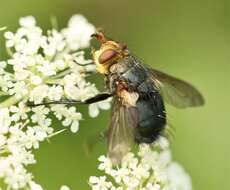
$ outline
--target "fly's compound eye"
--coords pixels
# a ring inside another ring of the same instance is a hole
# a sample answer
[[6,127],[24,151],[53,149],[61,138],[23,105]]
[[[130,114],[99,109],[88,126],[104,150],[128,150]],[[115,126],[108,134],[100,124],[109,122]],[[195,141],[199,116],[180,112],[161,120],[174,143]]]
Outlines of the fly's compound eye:
[[117,53],[115,50],[109,49],[105,51],[100,55],[98,60],[100,64],[103,64],[108,61],[116,57]]

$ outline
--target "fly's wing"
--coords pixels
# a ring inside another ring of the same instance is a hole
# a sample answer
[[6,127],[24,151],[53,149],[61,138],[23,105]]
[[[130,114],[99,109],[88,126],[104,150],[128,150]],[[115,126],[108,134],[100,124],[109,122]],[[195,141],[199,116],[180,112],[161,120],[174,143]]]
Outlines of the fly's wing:
[[204,100],[200,92],[190,84],[186,82],[168,75],[159,71],[152,69],[148,69],[149,71],[150,77],[167,103],[168,103],[176,107],[181,108],[191,107],[200,106],[204,104]]
[[130,149],[130,148],[134,142],[134,137],[135,129],[137,125],[137,120],[138,116],[137,111],[135,107],[127,107],[120,105],[119,101],[115,98],[112,110],[112,116],[111,121],[108,132],[108,155],[114,164],[116,164],[120,163],[122,158]]

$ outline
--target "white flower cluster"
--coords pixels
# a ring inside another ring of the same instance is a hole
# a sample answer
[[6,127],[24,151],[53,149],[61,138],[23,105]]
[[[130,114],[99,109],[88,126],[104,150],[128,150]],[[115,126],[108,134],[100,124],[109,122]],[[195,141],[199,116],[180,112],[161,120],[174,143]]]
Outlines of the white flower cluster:
[[[87,21],[82,15],[76,15],[71,18],[67,27],[60,31],[56,29],[51,29],[44,34],[41,28],[36,25],[36,21],[33,16],[24,17],[19,20],[20,27],[15,33],[8,31],[4,33],[6,40],[6,47],[9,54],[10,58],[4,61],[0,61],[0,151],[0,184],[2,180],[8,189],[25,189],[40,190],[43,188],[33,181],[33,175],[26,170],[28,165],[36,163],[32,150],[39,148],[39,143],[62,131],[55,131],[52,127],[52,118],[56,117],[62,126],[69,126],[72,132],[78,132],[79,122],[82,118],[82,114],[76,110],[76,106],[56,105],[52,105],[32,107],[27,106],[27,101],[37,104],[52,101],[58,101],[62,99],[71,99],[83,101],[88,98],[96,95],[98,91],[95,86],[86,80],[86,74],[90,71],[94,71],[94,66],[89,64],[92,61],[85,59],[83,48],[89,47],[90,36],[95,30],[94,26]],[[99,113],[99,109],[108,109],[110,105],[108,101],[104,101],[89,106],[89,116],[96,117]]]
[[122,160],[121,165],[114,167],[111,161],[108,157],[104,156],[99,157],[100,165],[99,163],[98,169],[104,171],[106,175],[98,177],[92,175],[89,180],[89,183],[93,190],[192,190],[190,178],[184,170],[181,165],[171,160],[171,153],[169,149],[169,145],[168,140],[161,136],[157,142],[152,145],[142,144],[139,146],[139,150],[136,156],[134,153],[129,152]]

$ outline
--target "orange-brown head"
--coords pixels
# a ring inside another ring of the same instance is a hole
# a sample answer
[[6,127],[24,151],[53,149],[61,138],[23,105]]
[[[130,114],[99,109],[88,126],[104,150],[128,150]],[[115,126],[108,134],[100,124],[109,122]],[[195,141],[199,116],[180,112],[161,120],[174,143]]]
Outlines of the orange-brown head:
[[111,40],[107,40],[102,32],[99,32],[92,35],[92,37],[95,37],[101,44],[100,49],[98,50],[93,49],[92,52],[94,62],[96,65],[96,69],[99,73],[104,74],[108,74],[109,72],[109,67],[123,57],[128,55],[128,52],[125,46],[117,42]]

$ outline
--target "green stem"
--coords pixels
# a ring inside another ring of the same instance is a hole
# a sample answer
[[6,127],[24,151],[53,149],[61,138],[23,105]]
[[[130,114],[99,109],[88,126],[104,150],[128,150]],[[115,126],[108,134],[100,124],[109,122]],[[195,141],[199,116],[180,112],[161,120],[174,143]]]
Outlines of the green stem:
[[61,84],[60,81],[62,79],[58,79],[48,78],[44,80],[44,83],[49,84]]
[[[46,137],[46,140],[48,140],[53,137],[57,135],[62,133],[62,132],[66,131],[66,129],[62,129],[62,130],[57,131],[51,134]],[[2,145],[4,146],[0,147],[0,155],[4,153],[5,153],[9,152],[7,148],[7,145]],[[22,144],[17,144],[21,146],[22,146],[26,145],[24,143]]]
[[0,96],[4,96],[9,95],[8,93],[1,91],[0,92]]
[[60,81],[62,77],[66,75],[71,73],[71,70],[69,69],[66,70],[61,72],[53,77],[48,77],[44,79],[45,84],[46,83],[53,84],[60,84]]
[[4,149],[0,150],[0,155],[8,152],[8,150],[7,149]]
[[65,131],[66,131],[66,129],[62,129],[62,130],[57,131],[51,134],[47,137],[47,139],[57,135]]
[[57,17],[53,15],[50,17],[50,20],[52,28],[56,29],[57,31],[59,27],[58,28],[58,24]]
[[55,78],[60,78],[72,72],[70,71],[72,70],[68,69],[66,70],[62,72],[61,72],[54,77]]
[[154,174],[154,171],[150,171],[150,175],[149,178],[142,182],[142,186],[143,184],[146,185],[148,183],[155,183],[156,178]]
[[8,107],[15,104],[21,100],[19,100],[14,96],[12,96],[10,97],[1,103],[0,104],[0,108],[7,107]]
[[4,27],[0,27],[0,31],[2,31],[6,30],[7,27],[5,25]]
[[11,58],[13,55],[13,53],[11,49],[10,48],[6,48],[6,51]]

